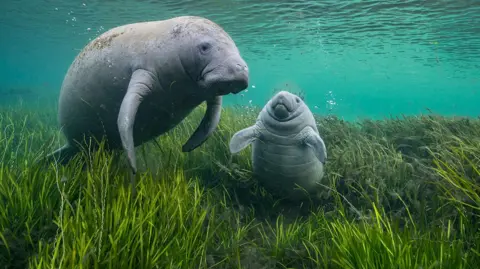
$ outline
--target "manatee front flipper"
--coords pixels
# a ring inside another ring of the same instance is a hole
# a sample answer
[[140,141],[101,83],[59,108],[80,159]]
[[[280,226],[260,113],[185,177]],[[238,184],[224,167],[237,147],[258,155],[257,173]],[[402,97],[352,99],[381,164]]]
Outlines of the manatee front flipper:
[[324,164],[326,160],[327,156],[326,148],[324,142],[318,133],[317,133],[310,127],[304,128],[303,135],[304,136],[303,140],[306,145],[312,148],[318,160]]
[[133,135],[133,130],[136,114],[141,103],[147,96],[151,94],[156,82],[155,76],[150,72],[142,69],[138,69],[133,72],[131,77],[127,91],[122,101],[117,121],[118,128],[122,143],[123,148],[126,152],[129,165],[131,169],[131,180],[133,193],[135,194],[135,175],[137,171],[134,140]]
[[233,154],[237,153],[244,149],[258,138],[258,133],[257,128],[258,128],[257,124],[252,126],[248,127],[237,132],[233,135],[231,139],[229,144],[230,152]]
[[217,127],[220,119],[222,102],[222,96],[217,96],[207,101],[207,108],[204,116],[200,124],[195,131],[191,136],[187,142],[182,146],[182,152],[190,152],[204,143]]

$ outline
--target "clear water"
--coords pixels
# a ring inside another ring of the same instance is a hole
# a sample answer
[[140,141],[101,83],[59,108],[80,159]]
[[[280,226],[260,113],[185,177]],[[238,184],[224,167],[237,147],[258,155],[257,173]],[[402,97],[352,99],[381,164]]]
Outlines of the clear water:
[[0,100],[5,103],[24,98],[42,96],[57,97],[64,74],[79,50],[95,36],[117,25],[147,20],[159,20],[181,15],[198,15],[207,17],[220,24],[233,37],[251,69],[251,86],[242,96],[227,96],[225,104],[257,105],[262,107],[275,89],[302,90],[313,112],[334,114],[347,119],[366,118],[379,118],[391,115],[424,113],[427,108],[434,112],[446,115],[479,116],[480,109],[480,0],[474,0],[351,1],[329,0],[317,1],[191,0],[187,1],[171,0],[94,0],[65,1],[55,0],[2,0],[0,4]]

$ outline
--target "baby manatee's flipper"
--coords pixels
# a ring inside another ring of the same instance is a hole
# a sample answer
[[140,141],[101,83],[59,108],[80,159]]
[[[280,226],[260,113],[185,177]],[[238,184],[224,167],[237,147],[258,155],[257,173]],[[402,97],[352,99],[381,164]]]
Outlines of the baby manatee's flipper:
[[37,163],[44,162],[42,163],[49,162],[56,162],[62,165],[66,165],[79,151],[78,148],[72,146],[68,143],[67,143],[53,152],[47,155],[43,158],[38,161]]
[[154,75],[149,71],[142,69],[138,69],[133,72],[131,77],[127,91],[123,99],[118,116],[117,123],[123,147],[127,155],[127,159],[131,170],[131,175],[132,190],[134,195],[136,194],[135,187],[135,177],[137,170],[135,151],[135,147],[133,135],[133,130],[136,114],[142,101],[150,95],[157,81]]
[[222,96],[217,96],[207,101],[207,108],[203,118],[200,124],[195,131],[191,136],[187,142],[182,146],[182,152],[189,152],[193,150],[203,144],[210,136],[217,127],[220,120],[221,112],[222,100]]
[[306,145],[313,149],[314,152],[318,160],[324,164],[325,164],[327,156],[326,148],[324,142],[318,133],[317,133],[310,127],[306,127],[302,132],[303,140]]
[[259,135],[258,132],[258,128],[257,124],[252,126],[248,127],[237,132],[233,135],[230,141],[229,146],[230,152],[233,154],[237,153],[244,149],[252,143],[257,139]]

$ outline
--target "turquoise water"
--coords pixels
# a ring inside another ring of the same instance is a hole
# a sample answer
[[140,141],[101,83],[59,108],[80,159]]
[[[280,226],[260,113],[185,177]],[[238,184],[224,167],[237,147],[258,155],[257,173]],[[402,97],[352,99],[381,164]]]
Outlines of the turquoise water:
[[160,0],[156,1],[112,0],[79,1],[41,0],[2,0],[0,7],[0,99],[3,104],[21,99],[33,99],[44,97],[56,99],[65,73],[75,56],[89,40],[112,27],[137,21],[166,19],[178,15],[203,15],[219,24],[233,37],[251,70],[250,88],[241,95],[225,97],[225,105],[234,104],[263,106],[274,90],[281,89],[304,92],[306,102],[315,113],[334,114],[347,119],[366,118],[379,118],[391,115],[424,113],[428,110],[446,115],[478,116],[480,112],[480,1],[431,1],[341,1],[337,0],[319,1],[228,1],[212,0],[180,1]]

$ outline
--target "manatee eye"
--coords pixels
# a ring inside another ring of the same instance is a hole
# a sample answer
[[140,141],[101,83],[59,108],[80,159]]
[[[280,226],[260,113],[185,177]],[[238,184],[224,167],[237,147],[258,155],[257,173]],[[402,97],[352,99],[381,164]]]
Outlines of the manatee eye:
[[295,99],[297,103],[300,103],[300,98],[296,97]]
[[208,53],[211,48],[212,47],[210,43],[206,42],[202,43],[199,45],[199,49],[202,54]]

